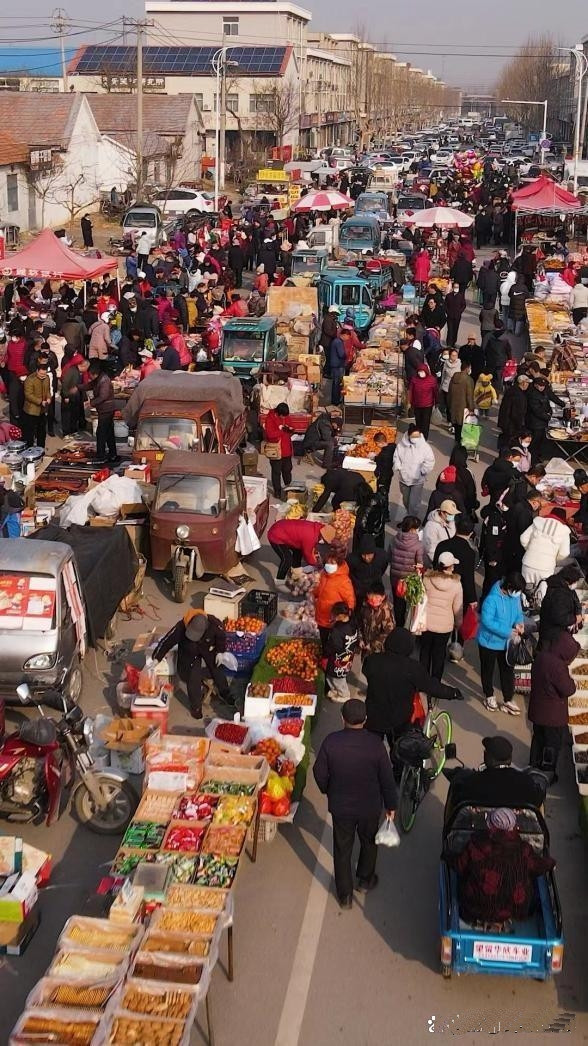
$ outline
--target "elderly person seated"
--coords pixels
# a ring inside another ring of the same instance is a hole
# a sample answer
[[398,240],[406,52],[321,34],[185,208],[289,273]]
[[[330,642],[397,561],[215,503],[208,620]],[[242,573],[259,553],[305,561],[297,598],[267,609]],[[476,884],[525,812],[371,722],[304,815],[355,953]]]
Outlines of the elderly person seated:
[[512,809],[501,807],[490,810],[486,816],[486,828],[474,832],[461,853],[446,852],[444,856],[447,862],[458,874],[458,888],[459,910],[461,918],[472,925],[479,926],[490,932],[502,929],[516,919],[524,919],[530,914],[534,888],[534,880],[554,868],[555,862],[551,856],[538,854],[529,843],[521,839],[517,825],[516,813]]

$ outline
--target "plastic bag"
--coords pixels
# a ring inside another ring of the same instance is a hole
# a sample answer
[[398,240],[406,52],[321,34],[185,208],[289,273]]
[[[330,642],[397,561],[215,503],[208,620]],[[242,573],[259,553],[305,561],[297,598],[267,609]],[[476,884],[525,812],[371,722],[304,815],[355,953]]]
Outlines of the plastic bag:
[[157,679],[156,668],[156,663],[149,657],[139,674],[138,685],[138,694],[145,696],[151,696],[159,694],[160,686]]
[[246,556],[262,547],[252,522],[244,516],[240,516],[236,534],[235,550],[242,556]]
[[419,635],[426,630],[427,615],[426,611],[427,607],[427,598],[425,594],[424,600],[415,605],[410,605],[408,608],[406,626],[411,633]]
[[533,662],[538,642],[537,636],[527,632],[527,634],[510,639],[506,649],[506,662],[511,667],[524,667],[529,665]]
[[461,642],[463,643],[475,637],[477,633],[479,624],[479,617],[477,609],[473,605],[468,605],[465,611],[461,627],[459,631]]
[[135,694],[138,692],[139,680],[140,673],[138,668],[136,666],[129,664],[125,664],[124,673],[124,680]]
[[230,671],[237,671],[239,666],[237,659],[233,653],[229,652],[216,654],[215,662],[219,667],[221,666]]
[[397,847],[400,843],[400,837],[393,820],[387,817],[380,827],[376,835],[375,840],[376,844],[391,847]]

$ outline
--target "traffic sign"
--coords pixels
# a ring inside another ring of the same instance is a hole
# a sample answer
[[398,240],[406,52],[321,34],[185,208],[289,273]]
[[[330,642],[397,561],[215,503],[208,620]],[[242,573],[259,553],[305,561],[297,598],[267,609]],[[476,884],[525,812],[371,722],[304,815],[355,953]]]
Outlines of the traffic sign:
[[551,145],[551,140],[548,138],[543,138],[539,143],[539,145],[542,150],[546,150],[550,149]]

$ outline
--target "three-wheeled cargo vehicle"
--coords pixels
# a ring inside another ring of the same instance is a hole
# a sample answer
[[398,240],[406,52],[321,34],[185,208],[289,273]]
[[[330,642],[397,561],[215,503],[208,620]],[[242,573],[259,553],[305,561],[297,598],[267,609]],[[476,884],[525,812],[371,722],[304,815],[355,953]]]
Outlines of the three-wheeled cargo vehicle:
[[287,349],[283,340],[277,335],[275,317],[263,316],[258,318],[231,318],[223,325],[221,341],[221,365],[224,370],[233,373],[240,378],[247,378],[263,364],[275,360],[285,360],[287,356]]
[[259,537],[266,528],[269,510],[266,480],[256,477],[243,479],[239,457],[233,454],[204,454],[173,451],[165,454],[161,467],[150,517],[150,540],[152,565],[154,570],[171,570],[174,600],[184,602],[189,581],[206,574],[223,574],[238,564],[239,556],[235,548],[238,523],[241,516],[247,516],[253,523]]

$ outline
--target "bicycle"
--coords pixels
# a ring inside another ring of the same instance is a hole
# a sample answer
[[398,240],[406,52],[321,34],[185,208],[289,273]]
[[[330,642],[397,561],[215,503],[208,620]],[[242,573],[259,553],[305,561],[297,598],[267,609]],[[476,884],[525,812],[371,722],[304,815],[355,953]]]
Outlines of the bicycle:
[[428,710],[422,729],[418,734],[414,731],[401,736],[396,743],[396,755],[404,763],[399,788],[398,810],[399,824],[406,835],[414,825],[418,808],[431,783],[441,774],[446,762],[445,746],[452,741],[452,722],[450,714],[446,710],[435,711],[436,705],[435,699],[428,699]]

